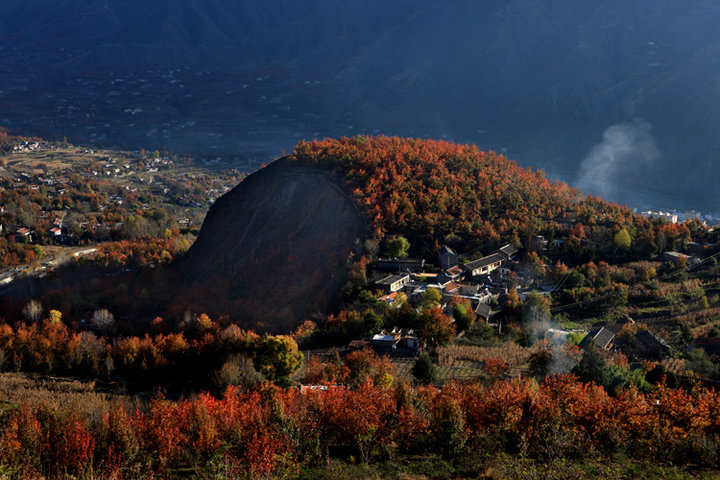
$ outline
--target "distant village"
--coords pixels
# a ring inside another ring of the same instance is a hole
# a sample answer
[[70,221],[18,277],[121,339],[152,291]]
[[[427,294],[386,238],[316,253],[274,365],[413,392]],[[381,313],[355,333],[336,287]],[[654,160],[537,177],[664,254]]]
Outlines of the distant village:
[[[160,204],[201,209],[229,191],[237,180],[219,173],[213,179],[194,172],[184,166],[182,173],[153,175],[161,171],[178,170],[174,160],[159,153],[98,151],[91,149],[74,149],[72,167],[67,162],[67,152],[57,144],[45,141],[24,141],[13,146],[11,155],[5,158],[5,166],[0,166],[0,184],[8,191],[15,191],[28,201],[21,209],[17,205],[0,202],[0,234],[19,242],[41,244],[75,245],[118,238],[127,215],[150,212]],[[181,229],[199,225],[198,215],[185,215],[176,213],[174,220]],[[32,197],[38,199],[35,203],[30,202]],[[154,202],[150,195],[158,197]],[[199,186],[190,185],[197,181]]]
[[662,219],[674,224],[697,219],[703,224],[709,226],[715,226],[720,224],[720,212],[705,213],[695,210],[690,210],[680,211],[676,209],[643,209],[633,208],[634,212],[644,217],[654,219]]

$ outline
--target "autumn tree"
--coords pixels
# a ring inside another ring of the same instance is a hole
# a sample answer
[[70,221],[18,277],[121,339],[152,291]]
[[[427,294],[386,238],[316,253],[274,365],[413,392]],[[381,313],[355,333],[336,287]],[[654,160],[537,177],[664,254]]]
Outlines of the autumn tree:
[[401,236],[397,236],[387,241],[387,250],[388,256],[395,258],[407,258],[410,245],[409,241],[405,237]]
[[445,455],[452,458],[460,454],[465,446],[467,438],[465,432],[465,415],[456,399],[449,395],[443,393],[434,409],[432,419],[432,428],[437,448]]
[[551,302],[547,295],[542,295],[534,291],[526,295],[526,299],[522,306],[523,322],[534,323],[545,321],[551,319],[551,309],[550,311]]
[[456,333],[454,325],[452,325],[450,318],[443,314],[442,309],[438,306],[424,310],[420,315],[419,319],[420,327],[417,332],[421,341],[423,341],[429,348],[433,349],[437,347],[449,344],[453,339]]
[[302,365],[303,355],[298,349],[297,343],[289,336],[281,335],[276,336],[267,336],[258,344],[254,360],[255,366],[266,378],[272,381],[278,381],[284,377],[287,378],[294,374]]
[[510,288],[507,295],[507,308],[513,311],[517,310],[521,304],[518,292],[516,288]]
[[627,229],[623,228],[615,234],[613,238],[614,244],[621,252],[626,252],[629,250],[632,243],[632,239]]
[[380,357],[371,348],[366,348],[362,350],[353,352],[347,355],[344,360],[344,365],[347,369],[347,383],[355,386],[367,381],[371,381],[377,385],[391,385],[393,381],[393,368],[388,358],[384,356]]
[[422,309],[427,310],[440,306],[440,302],[442,301],[442,293],[439,289],[435,288],[427,288],[423,294],[421,306]]
[[606,368],[607,364],[599,349],[594,341],[592,340],[586,342],[580,363],[571,371],[583,382],[594,382],[599,385],[605,386],[609,380]]
[[477,316],[468,299],[463,299],[456,302],[452,314],[455,321],[456,328],[461,331],[472,327],[477,318]]
[[218,371],[214,374],[215,383],[221,391],[230,386],[237,386],[245,390],[253,388],[261,384],[264,380],[263,375],[257,372],[251,359],[243,355],[236,355],[227,360]]
[[48,314],[48,321],[50,325],[58,325],[62,324],[62,314],[59,310],[51,309]]

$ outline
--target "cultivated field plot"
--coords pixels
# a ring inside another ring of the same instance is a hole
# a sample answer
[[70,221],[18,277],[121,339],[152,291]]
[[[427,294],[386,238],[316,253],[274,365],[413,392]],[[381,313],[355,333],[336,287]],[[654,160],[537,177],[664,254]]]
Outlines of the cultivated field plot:
[[34,409],[42,405],[50,405],[65,408],[70,408],[80,413],[91,414],[108,410],[112,404],[119,401],[130,407],[139,403],[139,397],[135,397],[113,393],[99,391],[95,381],[89,381],[31,374],[15,373],[1,373],[0,378],[0,410],[4,411],[24,404]]
[[[479,362],[460,360],[455,360],[451,364],[438,366],[437,371],[436,383],[441,384],[451,380],[466,380],[483,376],[482,364]],[[411,372],[416,359],[414,358],[392,358],[391,363],[394,370],[393,374],[395,381],[408,381],[412,382],[413,376]],[[342,349],[335,347],[330,348],[309,350],[303,351],[306,362],[313,358],[323,361],[327,361],[333,357],[335,353],[339,354]],[[301,376],[302,370],[297,374]]]
[[466,363],[474,365],[480,365],[485,359],[500,359],[506,362],[510,368],[518,367],[526,363],[530,357],[537,349],[533,347],[522,347],[513,342],[507,342],[498,347],[457,346],[443,347],[438,350],[438,363],[442,366],[461,366]]
[[14,153],[6,158],[8,167],[21,167],[28,169],[40,168],[45,165],[53,170],[73,169],[79,165],[84,165],[96,162],[101,162],[110,157],[118,157],[118,152],[110,150],[93,150],[75,146],[67,146],[69,147],[49,148],[44,148],[32,151]]

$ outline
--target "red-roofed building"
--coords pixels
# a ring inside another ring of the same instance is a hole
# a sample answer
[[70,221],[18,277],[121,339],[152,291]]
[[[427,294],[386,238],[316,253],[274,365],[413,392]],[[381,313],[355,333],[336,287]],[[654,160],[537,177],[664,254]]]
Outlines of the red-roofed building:
[[27,227],[23,227],[19,229],[15,232],[15,237],[17,241],[32,241],[32,235],[33,231]]
[[448,293],[455,293],[459,291],[461,287],[453,282],[451,282],[445,285],[445,292]]
[[390,294],[381,297],[377,300],[388,302],[386,303],[391,303],[398,297],[399,291],[396,291]]

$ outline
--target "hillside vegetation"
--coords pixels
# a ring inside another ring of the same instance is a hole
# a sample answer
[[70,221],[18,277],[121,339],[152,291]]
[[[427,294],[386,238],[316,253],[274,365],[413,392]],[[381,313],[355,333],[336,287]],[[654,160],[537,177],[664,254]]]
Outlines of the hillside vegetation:
[[630,225],[635,233],[640,230],[652,230],[652,222],[633,214],[627,208],[592,197],[586,198],[565,183],[547,180],[543,172],[524,168],[494,152],[483,152],[477,146],[461,145],[445,141],[360,136],[336,140],[330,139],[299,143],[289,158],[292,163],[326,168],[335,171],[372,220],[375,237],[381,240],[385,235],[403,233],[417,238],[433,255],[438,242],[456,243],[461,249],[494,248],[508,242],[521,246],[526,245],[531,235],[544,234],[551,239],[560,228],[569,229],[582,222],[576,237],[599,239]]

